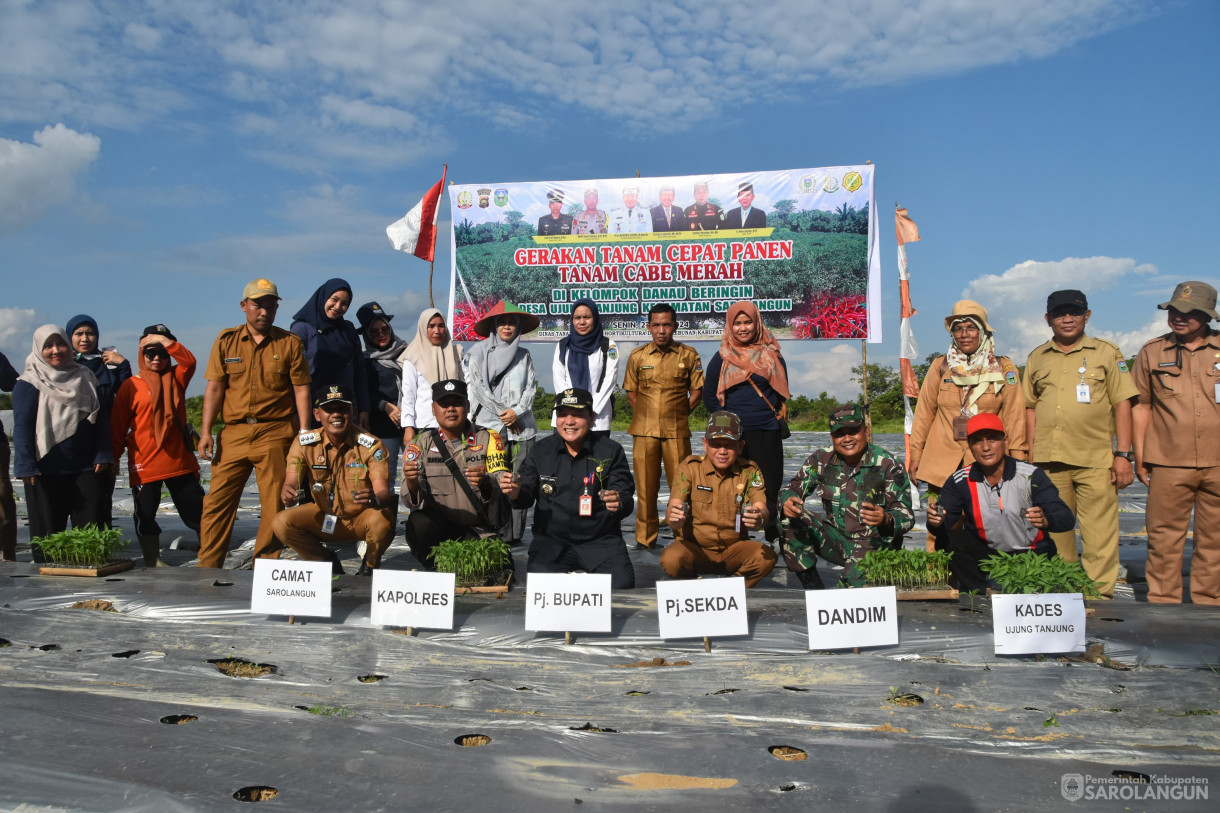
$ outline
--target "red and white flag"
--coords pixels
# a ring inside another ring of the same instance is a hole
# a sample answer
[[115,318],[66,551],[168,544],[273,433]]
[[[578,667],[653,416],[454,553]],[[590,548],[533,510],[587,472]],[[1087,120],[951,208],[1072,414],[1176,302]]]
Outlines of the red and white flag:
[[421,259],[431,262],[435,259],[436,227],[447,166],[446,164],[441,178],[415,206],[401,219],[389,225],[386,230],[394,249],[413,254]]
[[[910,461],[910,435],[913,425],[913,411],[909,399],[919,395],[919,385],[913,370],[913,362],[919,358],[919,349],[911,327],[910,319],[916,312],[911,303],[909,287],[909,274],[905,243],[920,241],[918,228],[904,207],[896,207],[895,218],[901,309],[900,338],[900,373],[903,386],[905,443],[906,459]],[[913,498],[918,505],[918,495],[912,482]]]

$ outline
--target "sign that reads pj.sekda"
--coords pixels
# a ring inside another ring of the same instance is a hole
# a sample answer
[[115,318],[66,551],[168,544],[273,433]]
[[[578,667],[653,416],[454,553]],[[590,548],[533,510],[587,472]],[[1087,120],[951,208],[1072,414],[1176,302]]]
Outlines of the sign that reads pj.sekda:
[[866,165],[718,175],[456,185],[450,186],[454,243],[450,317],[456,339],[477,339],[472,325],[500,301],[509,301],[542,319],[541,327],[526,339],[555,342],[567,335],[570,314],[577,299],[590,299],[598,306],[606,336],[617,339],[647,339],[647,312],[655,303],[669,303],[677,310],[680,333],[687,338],[717,338],[723,333],[726,309],[736,301],[753,300],[770,329],[781,339],[879,338],[880,261],[876,249],[873,165]]

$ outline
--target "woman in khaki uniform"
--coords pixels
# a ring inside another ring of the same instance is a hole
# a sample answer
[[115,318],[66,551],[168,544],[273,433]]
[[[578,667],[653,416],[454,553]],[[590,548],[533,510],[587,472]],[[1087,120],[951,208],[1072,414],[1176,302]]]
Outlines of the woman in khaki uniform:
[[1024,402],[1017,368],[1009,358],[995,355],[993,330],[989,323],[986,309],[972,300],[960,300],[944,321],[953,339],[947,353],[933,361],[923,382],[916,407],[911,435],[910,457],[907,466],[910,477],[928,483],[930,501],[954,472],[975,462],[966,442],[966,422],[974,415],[986,413],[998,414],[1006,427],[1009,455],[1022,460],[1028,459],[1025,431]]

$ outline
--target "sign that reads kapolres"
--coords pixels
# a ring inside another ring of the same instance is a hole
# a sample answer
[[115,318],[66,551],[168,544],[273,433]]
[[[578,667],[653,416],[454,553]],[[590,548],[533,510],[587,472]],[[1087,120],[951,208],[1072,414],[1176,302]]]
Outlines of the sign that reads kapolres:
[[311,617],[331,617],[331,588],[332,566],[330,562],[313,562],[263,559],[254,559],[251,605],[251,612],[270,615],[295,615]]
[[665,581],[656,583],[660,638],[679,638],[736,636],[748,634],[745,580],[739,577]]
[[527,577],[525,630],[537,631],[611,632],[611,576],[607,574],[561,574],[529,573]]
[[454,338],[474,340],[473,324],[503,299],[541,318],[541,328],[525,337],[531,341],[558,341],[568,334],[569,317],[577,300],[589,299],[598,306],[605,334],[612,339],[647,339],[647,312],[655,303],[670,303],[676,310],[681,338],[720,338],[728,307],[736,301],[753,300],[771,331],[780,339],[863,339],[880,342],[880,262],[875,214],[874,165],[862,165],[734,174],[452,185],[453,261],[450,313]]
[[1086,644],[1084,596],[1076,594],[996,594],[991,597],[995,646],[995,654],[1022,654],[1084,652]]
[[895,587],[890,586],[847,590],[805,591],[808,620],[809,649],[836,649],[875,646],[889,646],[898,644],[897,602]]
[[374,625],[412,627],[435,629],[453,629],[454,605],[455,577],[453,573],[439,573],[416,571],[389,571],[376,568],[373,572],[370,620]]

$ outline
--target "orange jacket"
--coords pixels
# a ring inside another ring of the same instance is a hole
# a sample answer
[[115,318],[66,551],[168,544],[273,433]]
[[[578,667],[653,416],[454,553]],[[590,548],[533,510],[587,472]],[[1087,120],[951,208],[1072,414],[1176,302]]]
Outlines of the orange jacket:
[[[125,447],[128,455],[129,475],[132,484],[156,482],[200,470],[198,459],[188,446],[182,432],[172,425],[165,434],[163,445],[157,446],[150,416],[152,411],[151,394],[146,382],[137,375],[123,382],[117,394],[111,416],[111,430],[116,463]],[[173,369],[173,376],[184,393],[196,369],[196,359],[188,349],[176,342],[167,344],[167,351],[177,364]],[[185,399],[174,421],[185,427]]]

